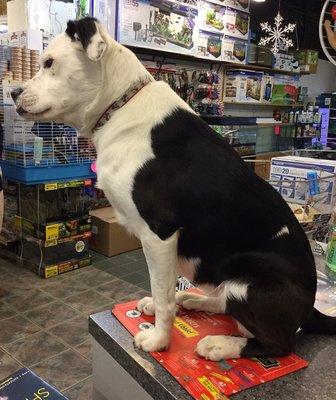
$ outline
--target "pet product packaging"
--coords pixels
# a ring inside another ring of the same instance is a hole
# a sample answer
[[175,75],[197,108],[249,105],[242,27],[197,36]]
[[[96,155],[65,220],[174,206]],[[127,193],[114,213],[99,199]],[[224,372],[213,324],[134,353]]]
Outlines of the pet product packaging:
[[222,56],[222,51],[223,39],[222,35],[220,35],[213,33],[202,31],[200,31],[198,38],[197,53],[197,57],[212,60],[221,60]]
[[301,72],[308,72],[312,74],[318,73],[317,72],[318,62],[319,56],[319,52],[315,50],[303,50],[296,52],[296,57],[299,61],[300,67]]
[[[314,193],[319,193],[314,199],[319,212],[323,214],[327,214],[331,213],[334,206],[336,193],[335,188],[336,161],[292,156],[285,156],[281,157],[276,157],[271,160],[270,178],[274,187],[288,202],[303,205],[307,204],[310,196],[310,183],[308,179],[311,173],[316,173],[318,178],[316,183],[317,187]],[[322,180],[319,178],[326,178]]]
[[[163,352],[151,352],[152,357],[176,379],[176,385],[180,384],[191,396],[179,396],[179,398],[191,398],[199,400],[228,400],[227,396],[233,395],[241,391],[276,379],[303,368],[307,367],[308,363],[304,360],[292,353],[286,357],[265,357],[250,359],[223,360],[218,362],[209,361],[198,356],[195,351],[198,342],[206,336],[220,335],[235,336],[239,335],[236,322],[226,315],[192,311],[181,308],[174,321],[171,333],[171,342],[168,350]],[[114,307],[113,314],[130,333],[134,335],[141,331],[154,328],[154,317],[141,314],[136,308],[137,300],[124,304],[119,304]],[[243,397],[247,398],[251,395],[247,394]]]
[[0,380],[0,399],[9,400],[31,400],[42,400],[46,399],[55,400],[67,400],[67,398],[58,391],[27,368],[23,368],[4,379]]
[[243,40],[236,39],[229,36],[224,36],[223,41],[222,60],[226,62],[246,64],[247,52],[247,42]]
[[276,74],[274,78],[274,82],[272,96],[272,103],[278,105],[289,105],[297,103],[299,88],[300,80],[300,76],[296,76],[282,75]]
[[226,31],[225,29],[226,34],[235,37],[248,40],[248,35],[250,22],[250,18],[249,14],[227,7],[225,16],[226,26]]
[[92,220],[92,228],[91,249],[106,256],[110,257],[122,253],[140,248],[141,244],[139,240],[127,232],[125,228],[118,224],[113,207],[107,207],[91,211],[90,213]]
[[206,1],[202,1],[201,4],[201,12],[200,10],[201,16],[200,21],[202,28],[214,32],[225,33],[225,16],[226,8],[210,2]]
[[264,103],[270,103],[272,98],[273,89],[274,83],[274,75],[268,73],[264,73],[263,76],[262,82],[261,97],[261,101]]
[[261,93],[263,76],[263,72],[258,72],[243,70],[227,70],[225,76],[224,101],[229,102],[242,102],[257,103],[261,101]]
[[249,45],[248,58],[248,64],[258,65],[271,68],[273,67],[273,55],[270,49],[267,48],[262,46],[258,46],[252,43]]
[[300,70],[298,60],[295,59],[293,55],[279,53],[275,55],[274,56],[274,61],[273,68],[277,70],[292,72],[299,72]]
[[89,250],[89,238],[92,232],[88,232],[87,234],[61,239],[58,242],[56,246],[51,246],[46,242],[42,242],[31,237],[25,237],[20,243],[20,257],[18,260],[24,267],[34,272],[44,278],[48,278],[68,272],[72,270],[81,268],[91,264],[91,256]]

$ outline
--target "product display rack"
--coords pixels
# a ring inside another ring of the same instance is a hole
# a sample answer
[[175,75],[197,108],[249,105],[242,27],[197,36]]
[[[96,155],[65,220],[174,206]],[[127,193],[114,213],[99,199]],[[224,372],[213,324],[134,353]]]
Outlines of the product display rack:
[[237,105],[237,106],[241,105],[244,106],[248,105],[248,106],[272,108],[299,108],[304,107],[304,105],[299,103],[291,104],[279,104],[269,103],[265,103],[259,102],[261,103],[243,102],[232,102],[223,100],[224,104],[233,105]]
[[[284,124],[280,126],[287,127],[290,129],[289,136],[284,136],[282,131],[277,137],[277,150],[279,151],[286,150],[291,147],[295,149],[304,149],[310,139],[310,141],[316,140],[320,138],[321,130],[321,123],[310,123],[299,122],[291,124]],[[316,135],[305,135],[304,133],[307,126],[315,128]]]

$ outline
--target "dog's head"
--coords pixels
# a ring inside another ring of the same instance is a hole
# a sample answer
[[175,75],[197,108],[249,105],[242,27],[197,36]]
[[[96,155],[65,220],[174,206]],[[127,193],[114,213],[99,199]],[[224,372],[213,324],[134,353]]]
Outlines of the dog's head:
[[48,47],[42,55],[40,61],[40,69],[33,79],[27,82],[24,86],[13,91],[12,96],[19,114],[26,119],[44,121],[59,121],[80,128],[83,123],[82,119],[86,109],[94,100],[99,92],[101,84],[101,62],[112,40],[95,18],[86,18],[78,21],[69,21],[66,32],[53,39]]

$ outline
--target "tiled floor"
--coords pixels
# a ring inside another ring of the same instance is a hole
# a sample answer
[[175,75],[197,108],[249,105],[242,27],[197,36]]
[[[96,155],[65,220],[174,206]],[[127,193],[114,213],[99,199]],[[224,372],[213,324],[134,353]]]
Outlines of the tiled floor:
[[111,308],[114,303],[135,299],[148,295],[149,287],[149,279],[144,256],[141,249],[111,258],[94,253],[92,266],[70,272],[61,276],[45,280],[26,270],[0,259],[0,288],[5,289],[5,296],[0,298],[0,380],[24,366],[28,367],[61,391],[71,400],[92,400],[91,355],[91,345],[88,332],[88,315]]

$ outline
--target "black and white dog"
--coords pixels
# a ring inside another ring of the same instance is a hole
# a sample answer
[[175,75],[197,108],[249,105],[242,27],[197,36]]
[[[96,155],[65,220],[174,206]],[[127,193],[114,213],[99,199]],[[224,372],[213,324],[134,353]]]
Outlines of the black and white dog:
[[[243,337],[209,336],[199,342],[196,350],[199,355],[211,360],[243,357],[284,356],[290,352],[298,329],[329,334],[336,333],[336,320],[322,315],[313,308],[316,289],[316,274],[314,260],[308,240],[292,212],[279,194],[267,183],[254,174],[229,145],[219,138],[169,86],[162,82],[155,82],[133,53],[113,40],[95,19],[88,18],[78,21],[69,21],[67,31],[53,40],[41,58],[41,68],[37,75],[22,88],[11,93],[19,113],[27,119],[47,121],[56,120],[73,126],[93,140],[96,146],[99,184],[116,210],[119,222],[141,239],[149,269],[153,298],[144,298],[137,306],[143,313],[156,315],[155,328],[138,334],[135,338],[136,345],[146,351],[162,350],[169,346],[171,328],[177,304],[190,309],[229,314],[237,321]],[[204,296],[181,292],[175,298],[175,286],[178,271],[206,291]]]

